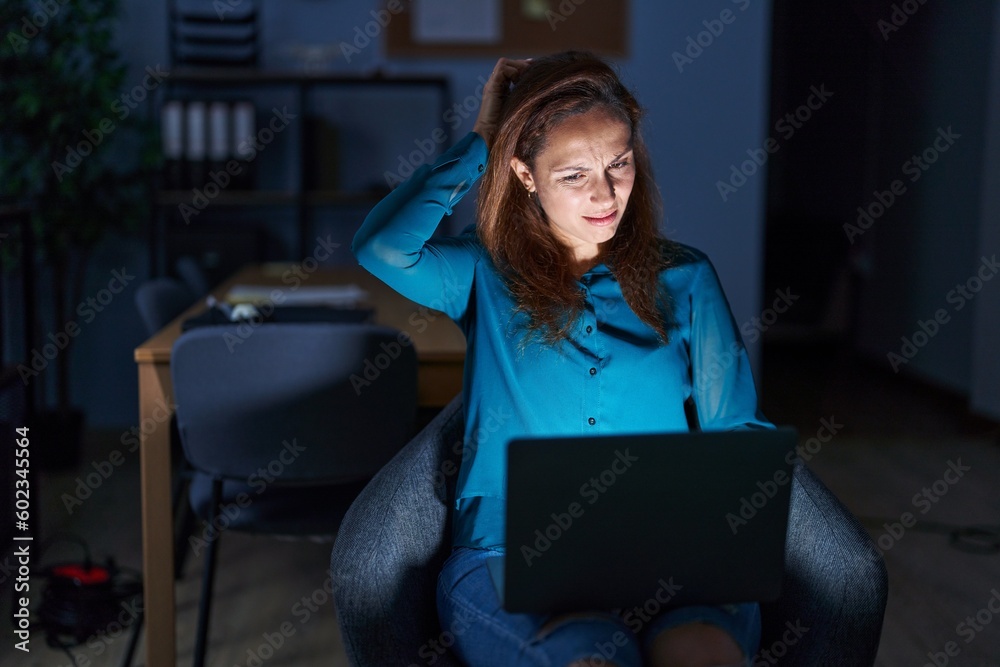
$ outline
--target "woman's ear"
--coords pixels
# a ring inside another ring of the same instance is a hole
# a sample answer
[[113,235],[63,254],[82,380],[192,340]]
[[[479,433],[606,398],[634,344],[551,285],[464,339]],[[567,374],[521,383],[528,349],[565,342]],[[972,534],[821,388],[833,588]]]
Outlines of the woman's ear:
[[511,168],[524,187],[530,192],[535,192],[536,185],[532,176],[530,168],[523,161],[516,157],[512,157],[510,163]]

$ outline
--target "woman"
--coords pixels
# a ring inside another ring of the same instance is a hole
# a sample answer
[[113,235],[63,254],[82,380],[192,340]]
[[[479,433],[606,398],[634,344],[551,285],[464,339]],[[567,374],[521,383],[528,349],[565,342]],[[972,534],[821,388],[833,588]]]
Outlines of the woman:
[[[374,208],[355,237],[353,249],[361,265],[411,300],[441,308],[462,327],[468,343],[464,382],[465,447],[456,489],[453,550],[438,579],[438,610],[442,627],[452,627],[457,615],[481,619],[457,638],[454,650],[468,665],[742,665],[756,652],[760,622],[757,604],[681,608],[663,613],[636,631],[611,612],[593,611],[550,617],[501,610],[485,562],[504,550],[504,447],[514,437],[687,430],[684,402],[692,400],[702,429],[771,427],[757,411],[756,395],[747,357],[712,265],[701,252],[663,239],[658,234],[659,197],[639,130],[639,106],[608,65],[590,54],[566,53],[528,61],[500,59],[485,86],[482,107],[472,131],[432,165],[422,167]],[[481,177],[476,226],[457,236],[431,238],[438,224]],[[628,639],[609,661],[597,648],[622,635]]]

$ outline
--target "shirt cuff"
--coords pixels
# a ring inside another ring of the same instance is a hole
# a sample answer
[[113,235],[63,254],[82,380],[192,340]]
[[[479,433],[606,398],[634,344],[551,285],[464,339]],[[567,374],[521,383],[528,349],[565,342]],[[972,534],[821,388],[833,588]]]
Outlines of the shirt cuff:
[[438,159],[431,167],[432,171],[436,171],[440,168],[459,162],[466,173],[468,182],[470,186],[482,176],[485,171],[488,155],[487,147],[484,139],[475,132],[470,132],[442,155]]

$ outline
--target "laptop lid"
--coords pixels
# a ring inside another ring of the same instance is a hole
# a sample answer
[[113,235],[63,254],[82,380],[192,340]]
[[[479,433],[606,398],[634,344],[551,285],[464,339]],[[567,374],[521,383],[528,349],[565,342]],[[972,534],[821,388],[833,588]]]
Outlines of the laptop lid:
[[790,428],[735,431],[527,439],[511,440],[508,450],[506,557],[490,566],[505,609],[512,612],[541,612],[625,608],[655,599],[670,606],[775,600],[780,594],[796,432]]

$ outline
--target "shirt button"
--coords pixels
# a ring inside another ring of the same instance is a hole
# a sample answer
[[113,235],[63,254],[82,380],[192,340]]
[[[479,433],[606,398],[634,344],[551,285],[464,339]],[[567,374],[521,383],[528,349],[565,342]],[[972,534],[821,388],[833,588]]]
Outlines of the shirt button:
[[483,164],[479,164],[478,166],[478,170],[479,172],[483,172],[484,170],[484,166]]
[[592,417],[588,418],[588,424],[591,425],[595,425],[596,423],[596,419]]
[[586,327],[586,331],[588,334],[592,333],[593,328],[589,325]]
[[595,375],[597,371],[597,369],[593,367],[592,366],[589,370],[590,375]]

